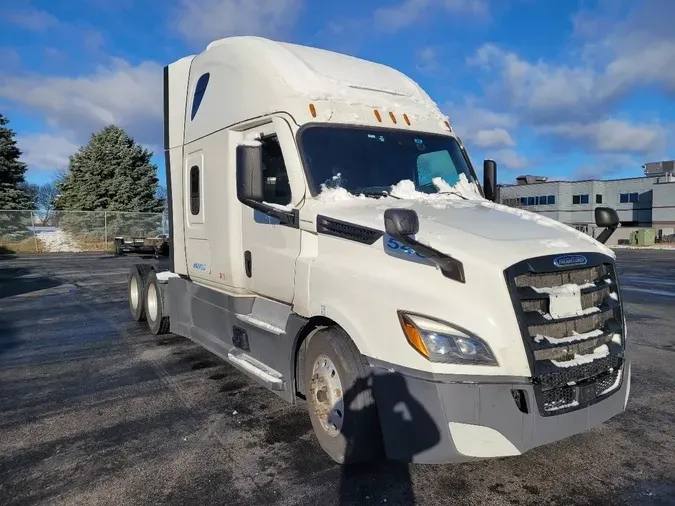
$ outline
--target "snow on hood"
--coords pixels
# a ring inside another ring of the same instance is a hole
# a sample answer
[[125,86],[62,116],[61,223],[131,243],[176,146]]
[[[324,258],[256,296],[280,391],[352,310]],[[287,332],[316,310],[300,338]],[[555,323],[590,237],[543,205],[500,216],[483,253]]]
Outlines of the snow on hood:
[[420,241],[426,229],[434,229],[433,235],[439,238],[440,229],[453,229],[472,236],[493,241],[533,241],[546,248],[559,249],[583,247],[579,241],[614,258],[613,251],[586,234],[556,220],[528,211],[494,203],[482,197],[476,185],[468,181],[464,174],[460,174],[459,182],[455,185],[450,185],[441,178],[434,178],[433,182],[440,192],[429,194],[417,191],[413,182],[409,180],[401,181],[392,187],[388,196],[381,198],[369,198],[364,195],[355,195],[340,187],[328,188],[324,186],[315,199],[327,205],[324,212],[335,217],[381,230],[384,226],[384,211],[389,208],[410,208],[416,211],[420,220]]

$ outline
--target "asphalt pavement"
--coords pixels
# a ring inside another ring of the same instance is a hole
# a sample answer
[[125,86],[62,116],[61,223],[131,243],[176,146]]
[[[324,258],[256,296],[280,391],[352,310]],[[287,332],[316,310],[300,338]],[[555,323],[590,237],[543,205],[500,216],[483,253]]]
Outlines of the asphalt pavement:
[[317,445],[304,404],[293,407],[188,340],[170,335],[158,340],[130,318],[126,296],[127,268],[140,257],[75,254],[0,258],[0,504],[129,505],[172,504],[275,505],[421,504],[428,505],[675,505],[675,252],[620,250],[618,256],[633,363],[633,383],[627,411],[593,430],[516,457],[445,466],[411,465],[383,462],[346,469],[334,464]]

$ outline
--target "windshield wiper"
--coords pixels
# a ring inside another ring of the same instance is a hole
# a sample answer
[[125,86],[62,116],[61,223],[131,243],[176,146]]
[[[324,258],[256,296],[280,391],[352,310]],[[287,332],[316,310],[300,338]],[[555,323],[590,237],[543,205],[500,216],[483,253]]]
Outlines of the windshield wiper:
[[358,190],[353,190],[353,193],[357,195],[362,194],[366,196],[377,197],[377,196],[382,197],[388,196],[397,199],[401,199],[401,198],[390,194],[390,193],[384,190],[377,191],[373,190],[366,190],[362,191]]
[[437,194],[452,194],[458,196],[464,200],[469,200],[467,197],[458,192],[454,191],[440,191],[442,192],[437,192]]

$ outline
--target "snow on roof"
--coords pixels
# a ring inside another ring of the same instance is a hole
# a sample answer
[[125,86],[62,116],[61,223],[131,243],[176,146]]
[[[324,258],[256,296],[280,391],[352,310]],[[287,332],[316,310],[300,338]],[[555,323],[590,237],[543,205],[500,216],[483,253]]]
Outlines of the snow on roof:
[[247,63],[255,66],[259,74],[265,74],[270,83],[282,81],[293,93],[315,100],[328,99],[344,100],[349,102],[388,107],[394,107],[398,105],[414,103],[423,108],[438,110],[437,105],[417,83],[401,72],[386,65],[323,49],[276,41],[266,38],[251,36],[235,36],[212,41],[206,48],[206,52],[220,49],[232,54],[232,58],[221,58],[223,62],[232,62],[235,57],[238,61],[237,66],[241,67]]

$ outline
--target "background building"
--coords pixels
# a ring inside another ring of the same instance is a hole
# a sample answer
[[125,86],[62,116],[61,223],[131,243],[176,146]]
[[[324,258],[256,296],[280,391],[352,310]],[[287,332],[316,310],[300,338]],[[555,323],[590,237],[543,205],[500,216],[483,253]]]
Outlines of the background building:
[[632,178],[609,180],[553,181],[541,176],[520,176],[514,185],[499,185],[499,199],[504,204],[533,211],[591,233],[595,227],[594,209],[599,206],[608,206],[617,210],[622,227],[651,227],[670,236],[675,225],[675,161],[670,161],[648,163],[644,165],[645,176]]

